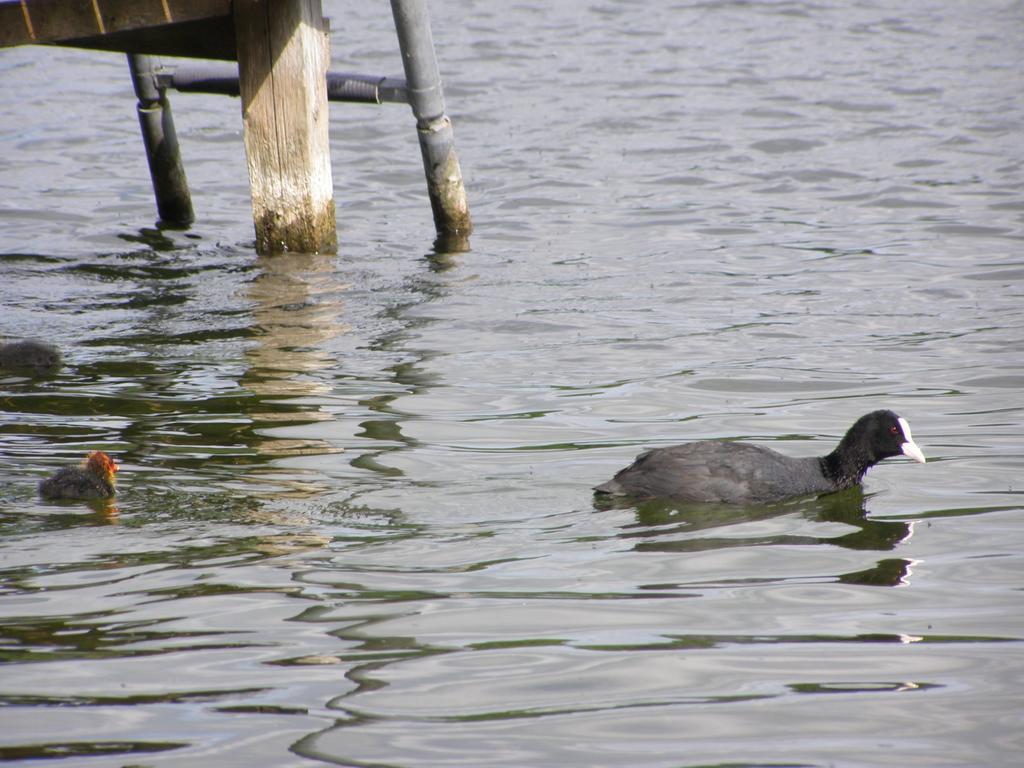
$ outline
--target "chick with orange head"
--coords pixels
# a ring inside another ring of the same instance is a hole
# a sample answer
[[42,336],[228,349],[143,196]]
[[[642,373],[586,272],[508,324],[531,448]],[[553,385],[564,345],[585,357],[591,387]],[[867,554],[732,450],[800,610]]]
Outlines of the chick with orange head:
[[117,464],[104,451],[94,451],[89,453],[84,461],[78,466],[62,468],[54,475],[42,481],[39,485],[39,493],[45,499],[88,499],[111,498],[115,493],[115,474],[118,470]]

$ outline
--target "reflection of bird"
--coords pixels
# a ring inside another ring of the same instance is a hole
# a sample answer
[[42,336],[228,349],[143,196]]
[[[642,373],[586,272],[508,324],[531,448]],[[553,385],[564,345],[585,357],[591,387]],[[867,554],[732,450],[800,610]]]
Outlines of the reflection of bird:
[[84,499],[107,498],[115,494],[115,477],[118,467],[110,457],[102,451],[95,451],[88,454],[87,458],[80,466],[62,468],[54,475],[42,481],[39,485],[39,494],[46,499]]
[[732,504],[766,503],[802,495],[833,492],[858,485],[868,468],[886,458],[903,454],[923,464],[926,458],[913,440],[908,422],[889,410],[871,412],[856,421],[833,452],[823,457],[791,458],[764,447],[718,440],[703,441],[652,450],[640,455],[633,464],[617,473],[613,479],[594,488],[597,493],[638,498],[668,498],[691,502],[716,502]]
[[53,371],[60,367],[62,361],[60,351],[52,346],[41,342],[30,340],[24,340],[0,345],[0,368],[7,369],[34,369],[36,373],[43,373]]

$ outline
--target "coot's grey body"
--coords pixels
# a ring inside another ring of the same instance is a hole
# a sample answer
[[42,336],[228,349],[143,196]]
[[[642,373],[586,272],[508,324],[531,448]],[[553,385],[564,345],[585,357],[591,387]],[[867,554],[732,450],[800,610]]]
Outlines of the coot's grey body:
[[758,503],[774,501],[783,498],[833,490],[822,472],[819,458],[790,458],[770,449],[748,444],[723,441],[703,441],[648,451],[640,455],[631,466],[617,474],[615,478],[595,488],[601,493],[647,497],[668,497],[690,502]]
[[644,498],[662,497],[688,502],[711,502],[733,504],[767,503],[804,495],[834,492],[859,484],[867,469],[887,457],[903,454],[923,463],[925,457],[913,441],[908,423],[890,411],[876,411],[858,420],[833,452],[823,457],[792,458],[763,447],[742,443],[717,440],[703,441],[652,450],[640,455],[633,464],[617,473],[613,479],[596,487],[598,494]]

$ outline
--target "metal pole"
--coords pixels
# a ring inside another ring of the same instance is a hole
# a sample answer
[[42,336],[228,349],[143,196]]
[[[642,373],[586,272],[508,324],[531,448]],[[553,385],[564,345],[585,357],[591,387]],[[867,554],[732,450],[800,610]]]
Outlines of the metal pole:
[[195,219],[186,177],[180,154],[170,107],[163,88],[158,87],[155,72],[159,67],[159,63],[154,57],[138,54],[128,54],[128,61],[138,102],[137,109],[145,147],[160,220],[173,225],[188,225]]
[[[240,93],[238,66],[227,62],[205,62],[200,64],[187,64],[162,69],[157,75],[157,86],[162,89],[170,88],[182,92],[212,93],[238,97]],[[398,78],[351,73],[326,72],[327,95],[328,101],[381,104],[385,102],[408,103],[405,80]]]
[[406,76],[408,98],[417,122],[417,129],[436,229],[441,238],[464,237],[470,233],[472,226],[460,168],[454,146],[452,124],[445,112],[445,105],[433,42],[426,0],[390,0]]

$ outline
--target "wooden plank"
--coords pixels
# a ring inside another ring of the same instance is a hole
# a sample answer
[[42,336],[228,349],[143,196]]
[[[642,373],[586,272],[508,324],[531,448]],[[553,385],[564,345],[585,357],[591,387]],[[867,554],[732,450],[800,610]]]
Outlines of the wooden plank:
[[236,61],[235,36],[232,16],[223,16],[131,30],[83,38],[63,39],[54,43],[58,45],[90,49],[160,56],[185,57]]
[[329,61],[329,49],[319,0],[234,0],[234,14],[244,129],[258,253],[292,251],[312,253],[335,252],[337,241],[329,147],[326,72]]
[[227,15],[231,14],[231,0],[18,0],[14,2],[0,2],[0,47],[27,44],[52,42],[60,40],[96,36],[180,22]]

